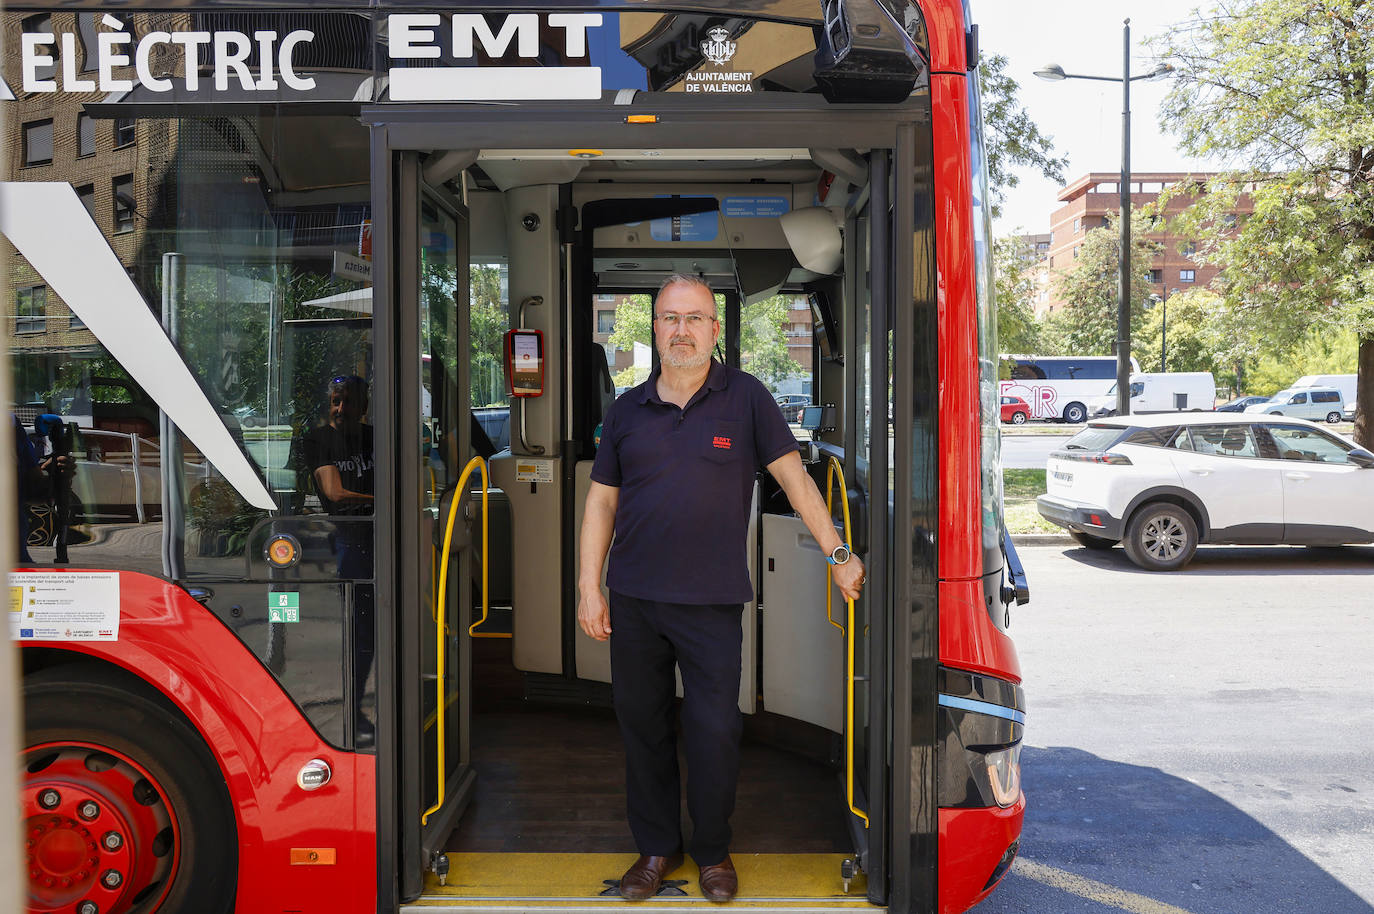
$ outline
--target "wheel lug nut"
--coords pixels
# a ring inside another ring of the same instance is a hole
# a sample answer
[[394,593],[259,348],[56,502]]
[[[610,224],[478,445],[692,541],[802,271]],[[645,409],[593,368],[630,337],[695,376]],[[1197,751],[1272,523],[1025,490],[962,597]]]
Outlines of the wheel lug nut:
[[120,833],[113,831],[109,831],[104,834],[102,840],[103,845],[107,850],[114,851],[122,847],[124,840]]
[[39,804],[46,809],[52,809],[59,805],[61,801],[61,797],[57,790],[49,788],[40,792],[38,799]]
[[84,900],[77,908],[77,914],[99,914],[99,909],[97,904],[93,901],[89,900]]
[[97,803],[88,799],[79,805],[78,812],[81,817],[87,820],[92,820],[98,817],[100,813],[100,809]]
[[106,887],[112,889],[119,887],[122,882],[122,875],[118,870],[111,869],[104,872],[101,878],[102,884]]

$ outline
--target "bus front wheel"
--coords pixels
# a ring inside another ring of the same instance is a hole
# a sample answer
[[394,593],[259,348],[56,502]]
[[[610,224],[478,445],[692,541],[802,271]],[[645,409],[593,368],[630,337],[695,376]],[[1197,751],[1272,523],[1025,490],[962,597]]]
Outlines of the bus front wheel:
[[1069,404],[1065,409],[1063,413],[1063,419],[1066,423],[1073,424],[1081,424],[1087,419],[1086,407],[1080,403],[1075,402]]
[[29,883],[29,911],[93,910],[108,914],[192,911],[220,914],[232,910],[236,867],[236,843],[233,814],[219,768],[194,729],[172,708],[102,667],[83,663],[50,667],[24,679],[25,730],[23,809]]

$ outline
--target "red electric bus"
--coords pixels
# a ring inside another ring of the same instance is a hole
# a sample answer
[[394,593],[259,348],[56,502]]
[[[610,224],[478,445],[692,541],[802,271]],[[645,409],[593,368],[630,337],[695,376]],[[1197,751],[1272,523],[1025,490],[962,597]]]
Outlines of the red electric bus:
[[[607,341],[670,273],[703,275],[717,288],[725,330],[718,358],[750,369],[789,347],[812,381],[798,446],[870,576],[861,602],[831,601],[819,550],[767,474],[756,482],[741,706],[747,727],[733,848],[745,901],[791,910],[965,911],[994,889],[1015,858],[1024,807],[1019,768],[1025,704],[1008,624],[1026,586],[1001,520],[996,360],[975,28],[959,0],[735,0],[458,4],[203,0],[178,4],[72,2],[7,9],[2,92],[8,153],[0,200],[10,300],[9,360],[19,452],[24,548],[10,576],[10,631],[22,654],[28,903],[34,913],[581,910],[619,903],[615,879],[632,857],[606,651],[575,625],[576,536],[602,414],[651,353]],[[374,499],[341,509],[316,489],[309,462],[339,384],[365,403],[370,445],[332,461]],[[689,866],[663,888],[673,906],[702,901]]]

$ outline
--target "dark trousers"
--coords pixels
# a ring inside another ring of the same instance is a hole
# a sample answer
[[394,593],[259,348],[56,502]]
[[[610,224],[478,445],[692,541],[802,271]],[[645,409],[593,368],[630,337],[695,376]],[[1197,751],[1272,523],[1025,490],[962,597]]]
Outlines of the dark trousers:
[[681,720],[687,766],[687,806],[695,830],[687,849],[701,867],[718,863],[727,855],[731,836],[729,818],[734,809],[742,719],[737,703],[741,672],[742,604],[689,605],[643,600],[611,592],[609,601],[612,631],[610,642],[614,703],[625,747],[628,822],[641,855],[669,856],[683,847],[677,738],[673,717],[675,663],[681,671],[684,689]]

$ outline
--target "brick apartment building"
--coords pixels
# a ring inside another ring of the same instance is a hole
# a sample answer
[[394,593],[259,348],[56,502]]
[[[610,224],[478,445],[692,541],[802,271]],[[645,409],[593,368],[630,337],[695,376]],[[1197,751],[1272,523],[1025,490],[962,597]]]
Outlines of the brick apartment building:
[[[1120,212],[1119,173],[1093,173],[1086,175],[1069,184],[1057,195],[1061,205],[1050,215],[1051,230],[1046,262],[1049,278],[1045,296],[1037,295],[1034,307],[1037,316],[1060,309],[1068,303],[1059,296],[1056,284],[1058,276],[1072,268],[1088,231],[1107,225],[1107,215]],[[1193,240],[1164,232],[1148,236],[1162,245],[1161,253],[1153,262],[1137,267],[1147,271],[1152,292],[1162,298],[1192,288],[1209,284],[1219,272],[1219,267],[1196,263],[1191,257],[1195,248]],[[1204,182],[1214,176],[1208,173],[1136,173],[1132,175],[1130,194],[1131,206],[1136,209],[1154,204],[1166,189],[1185,181]],[[1249,198],[1242,195],[1231,218],[1242,218],[1252,210]],[[1191,201],[1186,197],[1178,197],[1168,203],[1167,216],[1184,210]]]
[[[7,180],[69,183],[125,267],[132,265],[148,231],[151,182],[175,158],[178,139],[168,121],[92,117],[83,107],[110,94],[105,92],[69,93],[55,104],[51,95],[16,91],[16,98],[9,103],[4,127],[6,158],[3,169]],[[36,407],[27,406],[55,384],[59,365],[73,358],[96,358],[102,351],[94,336],[6,240],[8,271],[4,284],[10,335],[10,356],[15,365],[15,402],[22,419],[30,422]],[[80,60],[70,65],[80,77],[95,80],[95,25],[98,13],[57,12],[5,18],[5,46],[18,48],[20,31],[73,35]],[[147,24],[172,29],[184,28],[190,19],[186,14],[152,14]],[[22,86],[18,54],[8,55],[3,66],[4,81],[11,87]],[[58,44],[48,47],[55,63],[37,70],[38,79],[50,79],[64,64]],[[114,76],[131,79],[134,67],[114,67]]]

